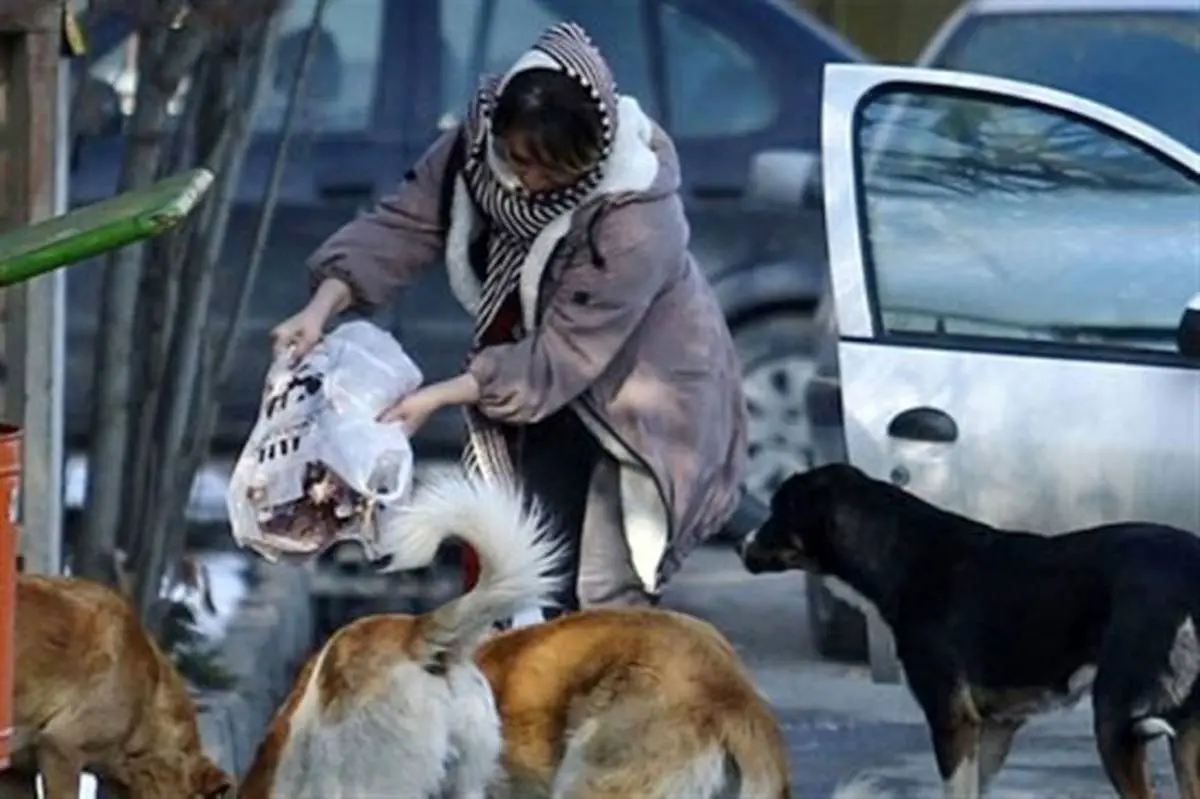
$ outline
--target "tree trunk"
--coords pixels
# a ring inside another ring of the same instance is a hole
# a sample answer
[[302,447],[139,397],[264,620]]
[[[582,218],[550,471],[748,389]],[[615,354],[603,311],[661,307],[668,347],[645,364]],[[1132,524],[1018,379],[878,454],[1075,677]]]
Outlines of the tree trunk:
[[[195,470],[189,470],[184,451],[189,420],[202,410],[211,387],[204,385],[204,375],[212,358],[208,332],[215,267],[220,257],[241,167],[250,139],[250,119],[265,62],[264,49],[269,26],[262,25],[240,36],[236,46],[217,56],[205,103],[211,107],[205,117],[210,135],[200,134],[200,145],[218,177],[192,241],[180,286],[176,320],[166,361],[165,383],[153,409],[154,423],[153,454],[145,460],[152,466],[146,495],[143,537],[137,550],[139,610],[147,614],[156,607],[159,582],[165,569],[181,555],[186,531],[182,518]],[[161,619],[145,619],[154,630]]]
[[[264,48],[281,0],[93,0],[88,13],[122,12],[137,24],[136,104],[127,126],[119,190],[147,185],[164,173],[203,163],[217,174],[212,190],[197,213],[169,235],[149,245],[117,252],[105,262],[98,336],[87,493],[81,533],[75,555],[77,573],[107,580],[117,542],[123,544],[135,569],[135,601],[154,632],[159,627],[154,614],[163,577],[180,555],[184,540],[182,515],[195,469],[190,464],[192,422],[211,401],[216,347],[210,330],[214,279],[249,133],[248,121],[265,66]],[[191,75],[182,117],[170,120],[167,108],[185,76]]]
[[[143,247],[134,245],[115,252],[107,258],[104,269],[97,344],[90,445],[88,455],[87,482],[83,528],[76,556],[78,575],[106,580],[118,535],[124,498],[129,421],[133,398],[134,326]],[[153,80],[139,80],[117,191],[125,191],[150,184],[157,178],[166,135],[167,107],[175,88]],[[169,30],[141,29],[139,33],[138,73],[143,76],[156,68],[159,56],[174,37]]]
[[[187,220],[164,238],[152,241],[148,251],[139,291],[138,311],[136,316],[137,340],[142,343],[139,365],[142,378],[142,409],[154,409],[158,407],[165,378],[172,331],[175,326],[183,268],[202,211]],[[145,513],[149,486],[153,472],[150,461],[153,455],[154,413],[144,413],[130,429],[128,482],[129,495],[123,507],[119,544],[127,553],[136,552],[146,523]],[[202,113],[206,110],[204,86],[208,83],[213,58],[201,57],[192,76],[192,90],[187,93],[185,111],[181,116],[168,171],[179,172],[202,160],[197,153],[197,131]]]
[[[302,44],[297,71],[289,90],[278,149],[274,158],[253,245],[246,268],[240,274],[235,307],[227,327],[218,340],[209,380],[216,398],[222,396],[232,365],[232,358],[241,334],[241,329],[265,250],[277,203],[283,172],[287,164],[288,150],[303,99],[309,66],[328,0],[317,0],[313,10],[309,28]],[[187,454],[185,472],[193,475],[204,459],[220,407],[219,402],[211,400],[201,411],[193,426],[192,446]]]

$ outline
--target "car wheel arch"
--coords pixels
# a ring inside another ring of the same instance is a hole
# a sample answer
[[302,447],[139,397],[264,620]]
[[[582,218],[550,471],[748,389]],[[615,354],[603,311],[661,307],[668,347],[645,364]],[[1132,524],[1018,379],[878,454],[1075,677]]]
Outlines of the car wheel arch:
[[775,261],[747,264],[725,270],[710,277],[711,284],[731,329],[735,330],[764,316],[781,313],[799,313],[811,315],[815,313],[825,284],[827,270],[825,266],[796,261]]

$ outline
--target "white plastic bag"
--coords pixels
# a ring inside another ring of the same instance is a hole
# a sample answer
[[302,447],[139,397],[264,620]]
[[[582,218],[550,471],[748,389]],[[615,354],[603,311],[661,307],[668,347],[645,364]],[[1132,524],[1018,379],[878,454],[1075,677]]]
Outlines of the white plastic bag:
[[359,540],[372,560],[380,555],[376,547],[380,530],[385,528],[412,486],[413,457],[409,439],[401,425],[376,422],[378,413],[422,384],[422,373],[390,334],[365,320],[341,324],[294,365],[289,357],[278,359],[269,370],[258,420],[232,472],[227,503],[233,535],[239,546],[251,548],[273,562],[282,553],[314,555],[339,540]]

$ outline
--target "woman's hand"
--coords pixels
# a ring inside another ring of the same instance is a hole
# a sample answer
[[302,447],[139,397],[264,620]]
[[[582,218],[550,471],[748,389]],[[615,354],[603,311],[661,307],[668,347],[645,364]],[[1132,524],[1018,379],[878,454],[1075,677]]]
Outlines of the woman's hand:
[[308,353],[321,338],[325,325],[330,317],[344,309],[349,303],[351,295],[349,285],[336,278],[327,278],[320,285],[310,301],[302,310],[282,322],[272,330],[273,349],[277,357],[289,351],[296,360]]
[[326,318],[307,305],[304,309],[280,323],[271,332],[274,353],[278,357],[289,352],[294,359],[299,359],[309,352],[321,338]]
[[399,400],[380,414],[379,421],[391,423],[398,422],[403,424],[409,436],[413,436],[434,412],[444,407],[474,404],[479,399],[479,386],[470,374],[465,373],[457,377],[418,389]]

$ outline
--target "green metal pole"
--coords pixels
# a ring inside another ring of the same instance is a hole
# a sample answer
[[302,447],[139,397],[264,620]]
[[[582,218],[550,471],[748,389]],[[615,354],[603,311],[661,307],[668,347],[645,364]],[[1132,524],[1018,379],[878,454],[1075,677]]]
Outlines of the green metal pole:
[[160,235],[176,225],[192,211],[212,183],[213,174],[205,169],[195,169],[162,180],[145,188],[125,193],[42,222],[0,235],[0,288],[22,282],[50,271],[82,261],[140,240]]

